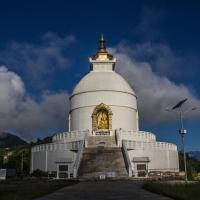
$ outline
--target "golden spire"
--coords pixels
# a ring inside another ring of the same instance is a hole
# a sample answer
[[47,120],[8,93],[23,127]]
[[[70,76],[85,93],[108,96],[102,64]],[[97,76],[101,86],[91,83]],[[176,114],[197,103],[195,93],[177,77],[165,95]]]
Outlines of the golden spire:
[[104,37],[102,32],[101,37],[99,41],[99,51],[97,52],[102,53],[107,53],[105,45],[105,42]]
[[101,59],[105,59],[112,60],[113,58],[113,56],[107,52],[105,45],[105,42],[104,37],[102,32],[99,42],[99,48],[96,54],[93,56],[92,57],[93,60]]

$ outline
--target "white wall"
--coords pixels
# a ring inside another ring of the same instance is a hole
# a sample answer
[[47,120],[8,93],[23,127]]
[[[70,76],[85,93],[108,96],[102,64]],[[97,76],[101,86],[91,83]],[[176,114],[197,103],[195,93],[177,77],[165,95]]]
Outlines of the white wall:
[[[112,119],[112,128],[113,130],[121,128],[126,130],[130,130],[137,131],[136,111],[126,107],[120,107],[110,106],[113,112]],[[78,130],[85,130],[89,129],[91,132],[92,128],[92,114],[95,107],[96,106],[93,106],[89,107],[85,107],[74,110],[71,114],[71,130],[75,131]]]
[[136,131],[138,127],[137,123],[137,106],[136,97],[133,95],[128,93],[111,91],[98,91],[98,93],[96,92],[90,92],[82,93],[72,96],[71,101],[71,130],[85,130],[89,129],[91,132],[92,128],[92,114],[95,107],[101,103],[108,105],[111,109],[113,113],[112,119],[112,129],[117,129],[122,128],[126,130],[131,130]]
[[95,91],[80,93],[75,95],[71,97],[71,110],[81,107],[98,105],[99,104],[103,102],[104,103],[110,105],[114,105],[125,106],[130,107],[134,109],[137,109],[137,105],[136,98],[135,96],[129,93],[122,92],[118,91],[109,91],[103,90],[105,91]]
[[[32,170],[30,171],[33,171],[37,169],[39,169],[43,171],[56,171],[56,162],[61,162],[72,161],[72,165],[71,168],[73,165],[74,161],[76,157],[76,153],[69,150],[65,150],[59,149],[58,150],[52,151],[44,151],[32,152],[32,161],[31,166],[32,164]],[[72,167],[71,169],[72,171]]]
[[151,171],[179,171],[178,152],[173,150],[163,149],[158,149],[150,148],[148,149],[141,149],[128,151],[129,156],[131,161],[133,160],[133,157],[149,157],[150,161],[148,164],[148,169]]

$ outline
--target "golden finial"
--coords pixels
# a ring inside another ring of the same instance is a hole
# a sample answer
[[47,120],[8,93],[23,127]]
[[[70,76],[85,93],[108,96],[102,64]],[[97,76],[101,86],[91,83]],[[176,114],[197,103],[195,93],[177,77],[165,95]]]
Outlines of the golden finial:
[[101,37],[100,40],[104,41],[104,37],[103,33],[101,33]]
[[102,60],[107,59],[112,60],[113,58],[113,56],[107,52],[105,45],[105,42],[104,37],[102,32],[99,42],[99,49],[97,53],[93,56],[92,55],[92,60],[96,60],[98,59]]
[[102,32],[99,42],[100,43],[99,48],[99,53],[107,53],[105,45],[105,42],[104,37]]

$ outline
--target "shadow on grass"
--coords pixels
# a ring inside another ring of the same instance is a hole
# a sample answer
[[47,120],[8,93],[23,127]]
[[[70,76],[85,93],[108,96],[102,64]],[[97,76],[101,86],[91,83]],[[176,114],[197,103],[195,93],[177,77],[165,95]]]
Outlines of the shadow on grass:
[[43,179],[35,179],[21,180],[17,179],[19,180],[13,180],[1,181],[0,184],[0,199],[3,200],[31,200],[35,198],[40,197],[53,192],[63,187],[69,186],[78,183],[78,181],[64,180],[55,180],[51,181]]
[[165,182],[155,181],[147,181],[146,183],[145,181],[143,188],[149,191],[167,196],[177,200],[200,200],[200,182],[194,183],[186,183],[188,184],[182,183]]

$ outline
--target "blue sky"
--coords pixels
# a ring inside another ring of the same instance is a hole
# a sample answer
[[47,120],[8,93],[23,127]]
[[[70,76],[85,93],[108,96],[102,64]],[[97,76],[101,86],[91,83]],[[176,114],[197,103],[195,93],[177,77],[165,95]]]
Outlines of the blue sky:
[[[199,77],[200,71],[200,28],[199,24],[200,16],[200,3],[193,1],[184,2],[180,1],[96,1],[91,1],[34,0],[30,1],[1,1],[0,14],[0,25],[1,29],[0,36],[0,90],[1,94],[0,101],[1,110],[0,126],[1,130],[9,130],[29,140],[38,137],[43,137],[66,129],[66,117],[69,107],[69,103],[67,99],[72,91],[74,86],[89,70],[88,58],[95,53],[98,47],[99,36],[103,32],[107,41],[106,46],[118,58],[117,71],[125,77],[137,92],[140,112],[140,129],[156,132],[158,139],[173,142],[179,145],[180,138],[177,133],[178,126],[178,112],[168,113],[164,111],[166,107],[170,107],[183,98],[189,99],[184,106],[184,110],[200,106],[200,81]],[[188,132],[186,143],[187,150],[200,150],[199,118],[200,120],[199,108],[195,111],[188,112],[184,121]]]

